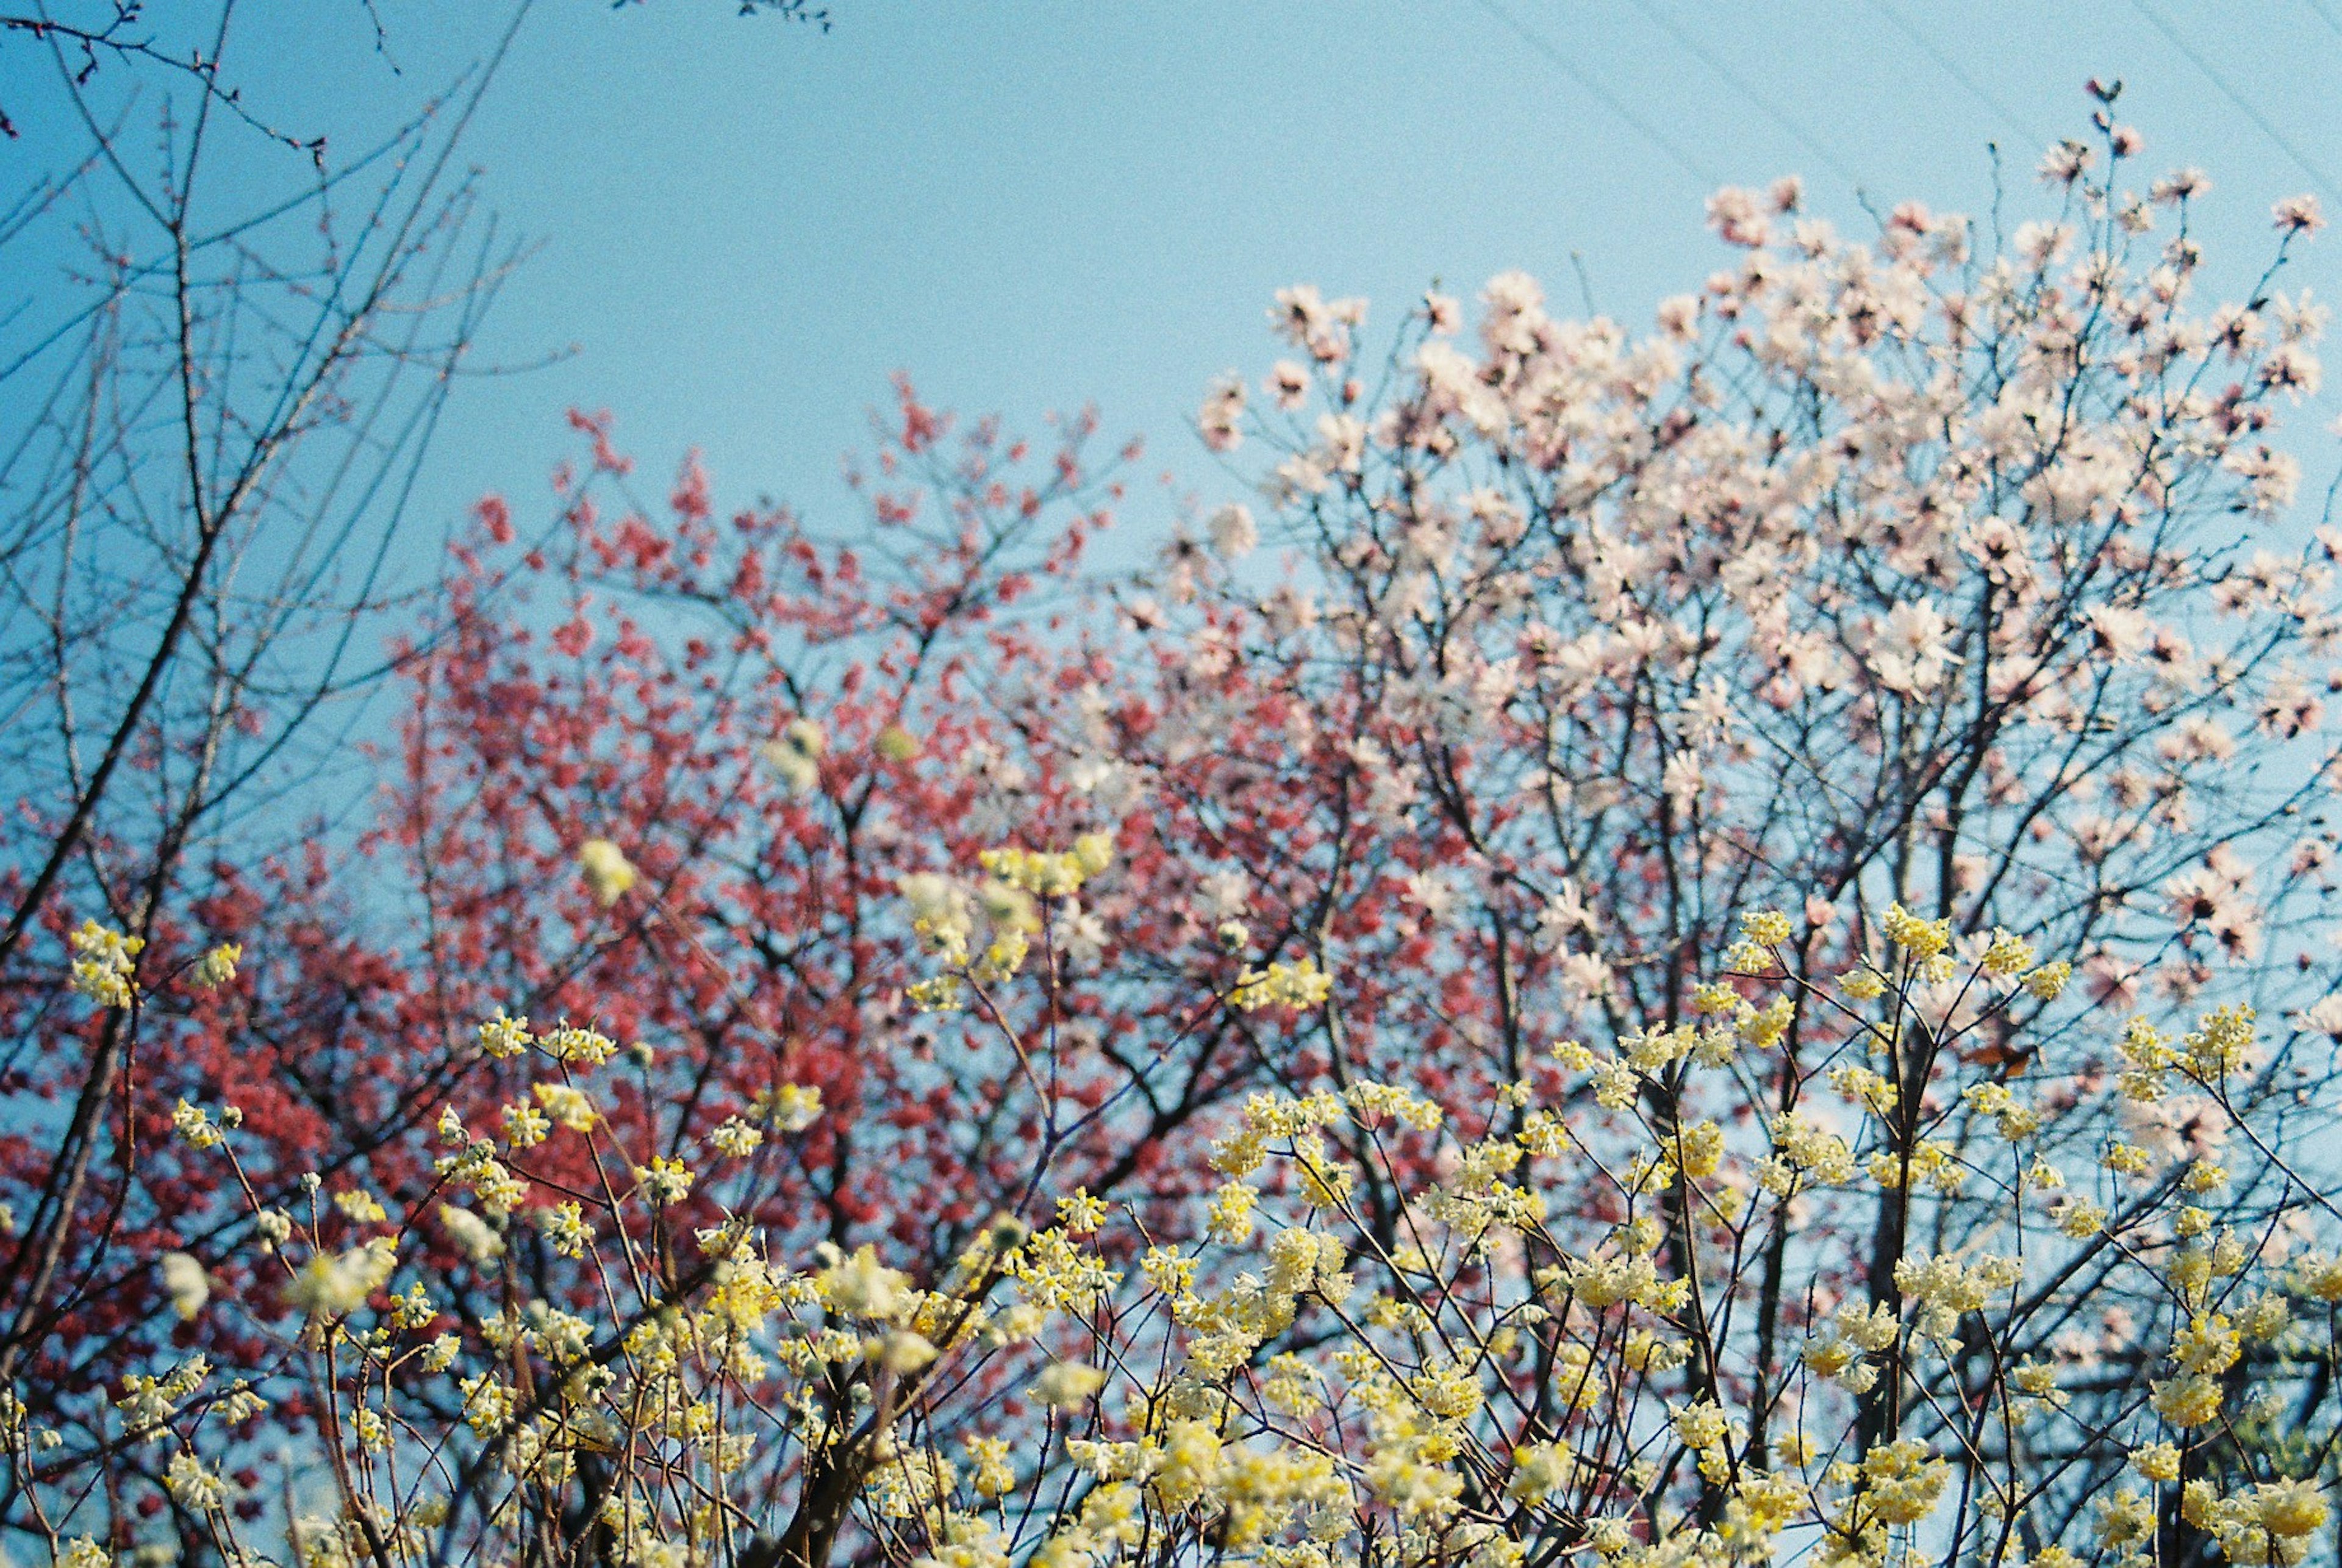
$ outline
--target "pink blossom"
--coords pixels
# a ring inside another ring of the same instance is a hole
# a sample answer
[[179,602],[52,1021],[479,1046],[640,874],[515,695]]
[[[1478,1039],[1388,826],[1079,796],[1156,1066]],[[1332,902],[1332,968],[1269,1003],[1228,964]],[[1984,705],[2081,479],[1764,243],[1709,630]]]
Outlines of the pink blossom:
[[2315,195],[2303,194],[2279,200],[2272,208],[2273,225],[2281,232],[2288,234],[2311,234],[2325,226],[2320,202]]

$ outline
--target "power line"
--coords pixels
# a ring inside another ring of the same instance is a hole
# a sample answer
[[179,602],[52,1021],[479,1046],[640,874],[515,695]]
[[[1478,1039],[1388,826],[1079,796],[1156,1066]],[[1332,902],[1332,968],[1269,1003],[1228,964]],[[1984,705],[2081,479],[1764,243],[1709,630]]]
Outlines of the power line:
[[1951,78],[1988,108],[2036,148],[2047,147],[2051,140],[2032,128],[2001,101],[1977,83],[1952,58],[1884,0],[1867,0],[1872,8],[1879,13]]
[[2255,126],[2307,173],[2329,198],[2342,203],[2342,188],[2337,188],[2337,183],[2302,153],[2197,52],[2147,0],[2131,0],[2134,6]]
[[1736,75],[1725,63],[1657,8],[1644,0],[1629,0],[1634,7],[1682,47],[1702,61],[1717,77],[1797,141],[1849,185],[1859,190],[1864,183],[1831,153],[1817,138]]
[[2338,20],[2333,12],[2327,9],[2324,0],[2305,0],[2305,4],[2338,36],[2342,36],[2342,20]]
[[1706,190],[1722,185],[1720,176],[1704,167],[1664,133],[1505,8],[1497,0],[1477,0],[1478,5],[1579,86],[1665,154]]

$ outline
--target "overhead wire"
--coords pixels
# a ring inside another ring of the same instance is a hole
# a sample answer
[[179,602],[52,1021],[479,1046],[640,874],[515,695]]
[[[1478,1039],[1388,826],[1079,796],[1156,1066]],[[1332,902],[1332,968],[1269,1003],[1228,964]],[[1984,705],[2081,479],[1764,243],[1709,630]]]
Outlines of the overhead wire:
[[[1723,183],[1719,175],[1497,0],[1475,0],[1481,8],[1703,185],[1712,187]],[[1817,136],[1754,87],[1650,0],[1628,0],[1636,10],[1851,186],[1860,187],[1862,181]],[[2133,6],[2244,117],[2317,185],[2323,194],[2342,204],[2342,184],[2286,135],[2194,47],[2148,0],[2130,0]],[[1950,78],[2037,146],[2049,142],[1885,0],[1867,2]],[[2342,22],[2323,0],[2303,0],[2321,21],[2342,36]]]
[[2324,0],[2303,0],[2308,8],[2339,36],[2342,36],[2342,19],[2338,19],[2333,12],[2328,9]]
[[1586,93],[1670,158],[1705,189],[1712,189],[1724,182],[1715,172],[1705,167],[1665,133],[1513,14],[1497,0],[1476,0],[1478,5]]
[[2257,128],[2316,181],[2323,194],[2342,204],[2342,185],[2297,148],[2183,37],[2147,0],[2131,0],[2133,6]]
[[1980,85],[1950,56],[1885,0],[1867,0],[1871,8],[1882,15],[1949,77],[1993,112],[2010,128],[2037,148],[2048,146],[2052,139],[2030,126],[2001,100]]
[[1647,0],[1628,0],[1635,8],[1677,44],[1706,65],[1719,79],[1780,127],[1849,185],[1859,190],[1864,183],[1815,135],[1742,79],[1717,56]]

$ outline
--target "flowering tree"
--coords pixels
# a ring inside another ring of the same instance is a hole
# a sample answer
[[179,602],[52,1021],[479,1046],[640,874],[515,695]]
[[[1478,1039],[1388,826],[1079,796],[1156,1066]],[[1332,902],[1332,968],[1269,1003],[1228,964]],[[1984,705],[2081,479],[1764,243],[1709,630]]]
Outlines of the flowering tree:
[[[1974,259],[1967,223],[1900,207],[1873,248],[1797,217],[1796,186],[1718,195],[1710,215],[1746,261],[1660,310],[1658,333],[1637,344],[1607,323],[1556,323],[1518,275],[1490,285],[1476,356],[1452,345],[1456,306],[1427,300],[1369,401],[1353,363],[1360,307],[1296,288],[1279,296],[1278,327],[1308,358],[1272,373],[1275,514],[1323,571],[1314,604],[1286,585],[1247,617],[1221,594],[1185,640],[1186,663],[1276,691],[1316,719],[1317,767],[1280,769],[1278,794],[1314,800],[1336,855],[1309,867],[1302,885],[1380,890],[1401,921],[1321,924],[1315,957],[1356,982],[1361,1028],[1328,1017],[1325,1051],[1376,1076],[1450,1031],[1493,1085],[1521,1079],[1537,1043],[1592,1024],[1609,1036],[1731,1009],[1712,960],[1752,905],[1788,911],[1798,976],[1841,968],[1878,941],[1886,909],[1914,909],[1977,945],[2003,928],[2077,961],[2092,1003],[2115,1010],[2215,999],[2297,1010],[2262,1083],[2269,1094],[2320,1080],[2332,1058],[2331,739],[2322,724],[2336,535],[2277,524],[2294,499],[2295,464],[2267,443],[2272,400],[2315,384],[2318,308],[2265,287],[2252,305],[2189,315],[2188,172],[2135,195],[2117,183],[2129,134],[2107,128],[2102,175],[2080,145],[2054,150],[2043,170],[2063,209],[2015,233],[2011,255]],[[1951,1050],[1932,1024],[1900,1033],[1876,1064],[1897,1163],[1850,1282],[1886,1304],[1917,1224],[1957,1237],[1980,1225],[1962,1141],[1925,1135],[1947,1069],[2022,1074],[2045,1027],[2099,1030],[2047,1092],[2094,1140],[2116,1127],[2201,1154],[2219,1142],[2221,1113],[2197,1096],[2136,1094],[2099,1014],[2067,1024],[2027,1004]],[[1847,1039],[1841,1014],[1795,1006],[1744,1119],[1788,1114]],[[1752,1365],[1771,1377],[1792,1228],[1777,1227],[1763,1248]],[[1226,449],[1244,439],[1243,391],[1228,383],[1205,406],[1206,439]],[[1662,1128],[1708,1112],[1656,1077],[1636,1094]],[[2277,265],[2315,210],[2281,203]],[[1221,514],[1215,530],[1239,545],[1256,532],[1249,514]],[[1885,1394],[1861,1416],[1873,1436],[1887,1418]],[[2152,248],[2158,205],[2177,231]]]
[[[168,1100],[156,1114],[150,1075],[202,1074],[254,1084],[257,1111],[282,1082],[237,1070],[225,980],[236,953],[211,926],[254,931],[265,910],[241,865],[294,840],[285,803],[333,766],[351,704],[386,674],[370,624],[411,624],[429,594],[388,564],[424,451],[480,320],[515,258],[474,225],[477,188],[454,153],[494,65],[361,156],[327,159],[324,145],[270,127],[242,97],[233,5],[182,8],[165,30],[131,3],[0,11],[0,49],[15,65],[8,105],[56,155],[13,163],[1,236],[11,287],[0,338],[0,704],[9,715],[0,761],[10,808],[0,838],[0,1100],[8,1110],[0,1135],[0,1381],[42,1389],[114,1382],[159,1339],[122,1276],[151,1276],[213,1184],[144,1157],[168,1131]],[[60,1004],[54,980],[66,962],[101,1000],[135,1003],[93,1015]]]
[[[2188,173],[2137,189],[2107,100],[2096,141],[2049,154],[2051,213],[1987,255],[1967,221],[1904,206],[1865,245],[1802,215],[1794,184],[1710,204],[1732,262],[1646,334],[1549,317],[1526,277],[1493,281],[1471,340],[1458,303],[1431,295],[1369,367],[1362,303],[1286,290],[1272,317],[1296,356],[1206,400],[1207,445],[1270,452],[1254,504],[1221,507],[1137,579],[1096,584],[1078,563],[1118,493],[1078,420],[1047,454],[898,396],[850,537],[762,508],[719,522],[696,465],[654,507],[597,418],[544,524],[491,498],[457,556],[448,638],[418,655],[370,866],[407,901],[399,921],[356,927],[305,869],[251,874],[210,935],[247,940],[198,1052],[125,1090],[150,1149],[136,1178],[182,1243],[99,1290],[10,1426],[21,1529],[90,1568],[167,1506],[188,1549],[243,1554],[255,1434],[299,1430],[279,1531],[307,1561],[1019,1564],[1599,1562],[2292,1563],[2334,1552],[2336,1214],[2319,1142],[2341,1010],[2330,998],[2332,534],[2301,521],[2275,413],[2315,380],[2319,309],[2276,286],[2316,207],[2281,203],[2276,264],[2247,303],[2197,308]],[[107,1020],[140,1006],[135,949],[91,926],[73,983]],[[175,1303],[210,1356],[170,1363],[141,1301]]]

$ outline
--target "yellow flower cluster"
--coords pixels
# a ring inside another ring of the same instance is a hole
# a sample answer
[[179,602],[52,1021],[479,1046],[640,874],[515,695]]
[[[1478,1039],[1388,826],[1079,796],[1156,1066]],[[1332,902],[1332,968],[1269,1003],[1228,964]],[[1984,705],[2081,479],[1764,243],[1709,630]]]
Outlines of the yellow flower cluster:
[[1078,836],[1071,851],[1054,853],[1005,847],[984,851],[978,862],[991,876],[1039,898],[1061,898],[1075,895],[1087,880],[1103,873],[1112,864],[1112,841],[1104,834],[1092,833]]
[[[818,786],[820,760],[827,749],[827,736],[821,727],[811,719],[801,716],[786,724],[776,736],[764,743],[758,752],[792,795],[810,794]],[[892,744],[897,752],[902,748],[899,741],[889,742],[888,736],[904,734],[898,730],[891,730],[879,738],[882,749]]]
[[145,945],[143,938],[115,933],[90,918],[71,934],[70,942],[74,953],[69,983],[73,990],[106,1008],[128,1008],[133,1003],[136,961]]
[[2314,1483],[2299,1478],[2257,1483],[2243,1493],[2221,1498],[2206,1482],[2190,1483],[2183,1493],[2183,1513],[2190,1523],[2213,1534],[2228,1562],[2242,1565],[2297,1564],[2306,1560],[2315,1543],[2313,1540],[2332,1516],[2324,1496]]
[[1313,958],[1305,956],[1296,964],[1273,962],[1264,969],[1246,968],[1229,996],[1230,1005],[1249,1013],[1272,1006],[1305,1010],[1322,1005],[1332,994],[1332,978],[1320,970]]
[[1056,923],[1065,930],[1081,916],[1076,894],[1112,864],[1113,846],[1108,835],[1093,833],[1078,836],[1070,851],[1043,853],[1009,845],[982,852],[978,860],[986,876],[971,888],[935,872],[913,874],[901,878],[897,887],[909,907],[916,934],[945,971],[906,987],[906,998],[920,1011],[946,1011],[961,1004],[969,986],[979,990],[1017,975],[1030,954],[1032,939]]
[[[582,1506],[628,1563],[707,1568],[747,1552],[756,1490],[840,1476],[833,1529],[861,1531],[909,1568],[1104,1568],[1148,1542],[1169,1560],[1222,1553],[1261,1568],[1347,1568],[1386,1543],[1396,1564],[1516,1568],[1558,1551],[1596,1568],[1749,1568],[1805,1553],[1831,1568],[1887,1568],[1936,1538],[1949,1498],[2043,1533],[2042,1563],[2077,1545],[2134,1553],[2176,1504],[2236,1563],[2299,1563],[2329,1515],[2318,1485],[2269,1463],[2214,1461],[2213,1433],[2245,1430],[2256,1362],[2327,1350],[2342,1263],[2306,1252],[2255,1289],[2256,1246],[2217,1207],[2247,1182],[2236,1153],[2175,1155],[2151,1119],[2121,1143],[2022,1081],[1963,1074],[1967,1040],[2003,1038],[2047,964],[2005,931],[1964,941],[1894,906],[1886,925],[1907,962],[1861,964],[1835,988],[1808,984],[1785,958],[1797,929],[1777,912],[1755,912],[1677,1020],[1556,1044],[1531,1075],[1444,1104],[1418,1086],[1359,1078],[1304,1093],[1253,1094],[1216,1125],[1206,1183],[1160,1209],[1036,1176],[1037,1228],[1001,1214],[934,1263],[875,1235],[820,1245],[794,1263],[742,1218],[757,1151],[823,1114],[816,1090],[778,1083],[698,1136],[630,1154],[593,1076],[620,1048],[594,1029],[498,1015],[479,1027],[481,1058],[518,1077],[485,1133],[445,1109],[433,1194],[411,1212],[349,1180],[313,1184],[310,1223],[268,1209],[255,1216],[312,1350],[349,1363],[325,1388],[352,1472],[385,1479],[406,1433],[490,1453],[505,1491],[484,1514],[485,1553]],[[1035,934],[1111,863],[1102,840],[1063,852],[990,851],[982,884],[906,879],[916,925],[953,981],[1007,1019],[1003,941]],[[2113,1094],[2145,1116],[2182,1089],[2234,1088],[2253,1049],[2249,1013],[2222,1010],[2177,1044],[2142,1022],[2123,1033]],[[2017,1450],[1973,1451],[1941,1410],[1988,1411],[1997,1433],[2108,1443],[2133,1477],[2060,1519],[2025,1480]],[[2084,1273],[2159,1317],[2130,1407],[2106,1422],[2071,1338]],[[1235,1008],[1325,1006],[1331,979],[1306,959],[1247,970],[1226,1000]],[[394,1541],[454,1516],[454,1496],[420,1479],[366,1504]],[[411,1240],[423,1230],[499,1290],[464,1328],[445,1328],[454,1291]],[[207,1367],[125,1391],[141,1431],[177,1433]],[[222,1470],[189,1449],[165,1483],[190,1510],[225,1508]],[[182,1104],[180,1137],[232,1159],[234,1116]],[[1760,1379],[1736,1333],[1769,1292],[1782,1325]],[[519,1265],[549,1255],[591,1288],[531,1294]],[[548,1147],[590,1174],[573,1192],[524,1174]],[[349,1511],[312,1563],[366,1560]],[[2283,1291],[2318,1304],[2313,1335]],[[1019,984],[1066,984],[1044,964]]]
[[198,990],[214,990],[235,981],[243,952],[241,944],[219,944],[208,950],[198,962],[192,976],[193,983]]
[[586,841],[579,849],[577,857],[581,874],[593,896],[605,907],[612,905],[634,886],[639,876],[636,867],[618,844],[607,839],[596,838]]

